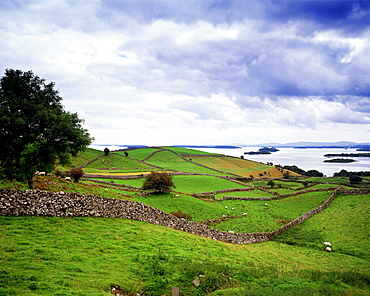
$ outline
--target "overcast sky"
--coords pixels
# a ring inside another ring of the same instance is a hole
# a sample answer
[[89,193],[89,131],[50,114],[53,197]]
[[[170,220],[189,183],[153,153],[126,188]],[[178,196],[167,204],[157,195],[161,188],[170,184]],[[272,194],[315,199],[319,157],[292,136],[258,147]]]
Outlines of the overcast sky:
[[55,82],[67,111],[76,112],[85,120],[85,127],[95,139],[95,144],[136,144],[159,145],[194,144],[220,144],[307,141],[341,141],[370,142],[370,1],[239,0],[186,0],[0,0],[0,69],[2,77],[6,68],[30,70],[47,81]]

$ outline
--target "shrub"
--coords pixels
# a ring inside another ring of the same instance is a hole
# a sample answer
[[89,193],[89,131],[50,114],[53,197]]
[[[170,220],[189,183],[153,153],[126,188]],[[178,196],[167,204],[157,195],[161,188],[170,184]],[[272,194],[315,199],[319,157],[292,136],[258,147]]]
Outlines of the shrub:
[[83,170],[79,168],[75,168],[77,169],[73,169],[69,171],[69,174],[72,179],[76,182],[77,182],[81,179],[84,174]]
[[165,172],[151,172],[145,179],[145,180],[142,187],[143,190],[148,190],[152,191],[156,193],[163,193],[170,192],[172,188],[176,187],[174,184],[172,180],[172,176]]
[[362,178],[358,176],[353,175],[349,177],[349,180],[351,184],[357,184],[361,182],[362,182]]
[[267,182],[267,185],[271,187],[272,189],[275,185],[275,182],[271,180]]

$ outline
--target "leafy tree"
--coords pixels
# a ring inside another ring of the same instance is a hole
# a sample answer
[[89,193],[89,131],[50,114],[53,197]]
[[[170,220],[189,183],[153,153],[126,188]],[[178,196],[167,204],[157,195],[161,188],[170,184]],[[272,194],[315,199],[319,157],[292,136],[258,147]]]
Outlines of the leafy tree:
[[359,176],[353,175],[349,177],[349,180],[351,184],[357,184],[362,182],[362,178]]
[[151,172],[145,179],[145,180],[142,187],[143,190],[150,190],[156,193],[163,193],[170,192],[172,188],[176,187],[173,182],[172,177],[172,176],[165,172]]
[[283,167],[283,168],[290,171],[295,172],[301,175],[304,175],[306,172],[302,169],[298,167],[295,165],[286,165],[284,166]]
[[83,119],[79,119],[77,113],[71,113],[64,110],[58,90],[54,90],[54,82],[46,84],[45,80],[35,75],[32,71],[24,72],[20,70],[6,69],[0,83],[0,175],[5,178],[31,181],[35,171],[42,171],[51,172],[55,163],[68,164],[71,156],[75,156],[93,141],[87,130],[82,128]]
[[332,175],[335,177],[349,177],[350,175],[348,171],[347,173],[347,171],[343,169],[339,172],[337,172]]
[[104,150],[105,157],[106,156],[109,154],[110,150],[106,147]]
[[75,181],[73,182],[78,182],[82,177],[84,174],[83,170],[80,168],[74,168],[76,169],[71,169],[68,173],[68,175]]
[[271,187],[272,189],[275,185],[275,182],[271,180],[267,182],[267,185]]
[[128,157],[129,153],[126,151],[124,151],[125,156]]
[[324,175],[323,173],[316,170],[308,170],[305,174],[306,176],[317,177],[323,177]]

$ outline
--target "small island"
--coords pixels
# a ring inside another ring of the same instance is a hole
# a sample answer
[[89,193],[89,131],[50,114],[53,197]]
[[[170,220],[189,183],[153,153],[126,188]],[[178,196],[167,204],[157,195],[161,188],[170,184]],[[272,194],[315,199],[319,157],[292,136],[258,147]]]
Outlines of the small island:
[[270,153],[275,152],[280,151],[276,148],[274,147],[268,148],[270,147],[264,147],[262,148],[261,148],[257,151],[245,152],[244,154],[252,155],[267,154],[272,154]]
[[336,159],[324,160],[324,162],[335,163],[351,163],[356,161],[353,159],[348,159],[338,158],[334,158]]
[[370,153],[341,153],[339,154],[325,154],[324,157],[370,157]]

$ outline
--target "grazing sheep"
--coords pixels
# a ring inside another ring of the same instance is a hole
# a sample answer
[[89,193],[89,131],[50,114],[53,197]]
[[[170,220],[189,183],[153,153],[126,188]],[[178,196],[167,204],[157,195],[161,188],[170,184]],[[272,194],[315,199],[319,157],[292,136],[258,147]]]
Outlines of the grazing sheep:
[[234,208],[230,209],[233,210],[234,210]]
[[234,231],[229,230],[228,233],[234,233]]
[[332,250],[332,248],[328,247],[327,247],[324,249],[328,252],[331,252]]
[[41,176],[46,175],[46,173],[44,172],[39,172],[38,175]]
[[247,213],[243,213],[242,216],[247,216],[249,214]]
[[227,207],[229,206],[225,206],[225,209],[229,208]]
[[71,177],[65,177],[65,180],[68,181],[72,181]]
[[332,244],[329,242],[324,242],[324,246],[327,247],[332,247]]

